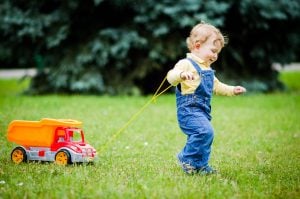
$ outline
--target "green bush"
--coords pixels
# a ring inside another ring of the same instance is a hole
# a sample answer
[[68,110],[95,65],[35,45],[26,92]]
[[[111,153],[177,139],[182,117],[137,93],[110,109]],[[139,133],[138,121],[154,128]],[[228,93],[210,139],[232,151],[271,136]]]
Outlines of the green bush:
[[276,71],[272,71],[271,66],[273,62],[285,63],[299,60],[299,35],[300,2],[295,0],[279,0],[275,2],[271,0],[246,0],[242,1],[214,0],[208,1],[200,0],[182,0],[175,2],[167,0],[124,1],[118,0],[105,1],[99,0],[75,1],[16,1],[4,0],[0,5],[0,57],[1,67],[36,67],[40,73],[32,80],[30,93],[91,93],[102,94],[139,93],[152,93],[168,71],[178,59],[184,58],[186,52],[185,39],[193,25],[203,20],[219,27],[229,38],[230,42],[220,55],[220,59],[213,67],[223,76],[238,83],[248,82],[255,85],[259,79],[259,90],[270,91],[281,88]]

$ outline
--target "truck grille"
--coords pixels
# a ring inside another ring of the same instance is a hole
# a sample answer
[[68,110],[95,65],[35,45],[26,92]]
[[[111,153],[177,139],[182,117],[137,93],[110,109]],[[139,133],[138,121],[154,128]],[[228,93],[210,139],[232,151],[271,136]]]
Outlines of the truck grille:
[[95,156],[93,154],[93,150],[90,148],[84,148],[86,149],[82,149],[83,155],[83,156],[87,156],[91,157]]

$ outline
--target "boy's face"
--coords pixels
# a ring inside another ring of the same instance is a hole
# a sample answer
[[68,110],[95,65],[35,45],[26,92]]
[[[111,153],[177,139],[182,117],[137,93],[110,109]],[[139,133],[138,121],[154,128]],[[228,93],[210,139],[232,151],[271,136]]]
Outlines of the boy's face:
[[213,34],[201,45],[200,46],[197,51],[199,57],[205,62],[209,65],[210,65],[216,61],[220,52],[222,48],[220,40],[217,39],[219,38],[215,35],[217,34]]

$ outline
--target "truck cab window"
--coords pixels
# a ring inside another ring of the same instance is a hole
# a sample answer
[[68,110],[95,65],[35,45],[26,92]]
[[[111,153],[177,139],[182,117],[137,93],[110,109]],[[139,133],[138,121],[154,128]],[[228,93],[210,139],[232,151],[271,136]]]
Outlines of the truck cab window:
[[81,130],[79,129],[72,129],[72,130],[69,135],[70,135],[70,140],[77,142],[81,142],[82,140],[81,134]]

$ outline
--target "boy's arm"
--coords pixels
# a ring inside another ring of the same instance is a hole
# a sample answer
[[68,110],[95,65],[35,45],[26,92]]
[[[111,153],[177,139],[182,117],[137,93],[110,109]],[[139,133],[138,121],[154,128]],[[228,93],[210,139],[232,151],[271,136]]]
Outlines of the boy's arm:
[[180,75],[182,71],[176,68],[174,68],[170,70],[167,75],[167,79],[170,84],[174,86],[178,85],[181,81]]
[[221,82],[215,77],[214,80],[214,89],[213,89],[215,94],[218,95],[229,96],[233,96],[234,94],[234,86],[230,86]]
[[170,84],[174,86],[178,85],[178,84],[184,80],[189,79],[187,80],[191,80],[193,79],[193,75],[192,73],[188,71],[189,66],[189,62],[188,62],[185,60],[180,60],[174,67],[174,68],[169,71],[167,75],[167,79]]
[[241,94],[247,91],[246,90],[244,87],[238,86],[232,86],[225,84],[221,82],[215,77],[214,80],[214,93],[217,95],[232,96]]

